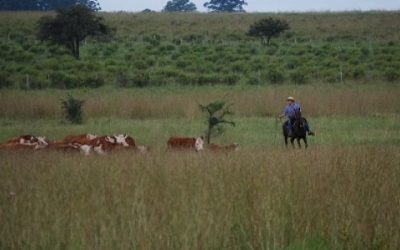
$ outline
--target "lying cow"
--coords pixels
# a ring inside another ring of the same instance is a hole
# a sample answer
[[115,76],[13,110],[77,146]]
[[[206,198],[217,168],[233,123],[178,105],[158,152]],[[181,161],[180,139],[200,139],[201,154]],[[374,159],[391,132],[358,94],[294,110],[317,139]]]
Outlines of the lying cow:
[[91,134],[82,134],[80,135],[71,135],[67,136],[63,139],[63,143],[72,144],[79,144],[84,145],[82,144],[87,144],[92,140],[96,139],[97,137],[97,135]]
[[1,148],[8,148],[25,149],[23,148],[30,149],[39,150],[48,147],[49,144],[45,137],[41,136],[35,137],[37,136],[28,135],[24,135],[22,136],[16,137],[9,140],[4,144],[3,144]]
[[[136,145],[134,139],[131,137],[125,134],[119,134],[121,135],[108,136],[96,137],[98,138],[92,140],[87,144],[81,145],[81,149],[82,151],[86,151],[92,149],[96,152],[96,153],[101,154],[115,150],[115,149],[128,148],[136,149]],[[89,152],[85,152],[85,154],[89,154]],[[89,148],[83,148],[85,147],[91,147]]]
[[227,145],[220,145],[212,143],[208,146],[210,150],[215,151],[238,151],[239,149],[239,144],[237,143],[235,143]]
[[204,139],[202,136],[197,138],[181,137],[172,137],[168,140],[167,145],[168,143],[168,148],[173,149],[193,149],[198,152],[203,150],[204,148]]
[[85,154],[89,154],[86,152],[90,152],[90,149],[85,151],[81,149],[81,145],[65,143],[61,141],[62,142],[51,142],[47,148],[47,149],[51,150],[55,150],[65,152],[82,152]]

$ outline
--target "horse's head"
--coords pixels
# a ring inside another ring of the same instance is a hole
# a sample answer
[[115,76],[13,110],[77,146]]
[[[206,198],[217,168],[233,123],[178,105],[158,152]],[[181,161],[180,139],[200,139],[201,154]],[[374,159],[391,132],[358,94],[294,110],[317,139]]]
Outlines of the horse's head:
[[304,118],[300,117],[296,117],[295,121],[293,126],[295,131],[300,132],[300,133],[305,132],[306,128],[306,122]]

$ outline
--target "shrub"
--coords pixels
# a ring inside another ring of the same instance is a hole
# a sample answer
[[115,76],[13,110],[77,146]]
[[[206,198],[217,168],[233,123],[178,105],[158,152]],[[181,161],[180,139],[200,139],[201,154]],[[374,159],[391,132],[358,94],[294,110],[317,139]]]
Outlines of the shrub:
[[234,85],[239,81],[240,77],[238,75],[234,74],[227,74],[222,77],[222,82],[228,85]]
[[270,83],[275,84],[282,83],[285,79],[284,73],[279,69],[272,67],[267,70],[267,71],[263,76],[262,78],[265,79],[267,79]]
[[65,89],[69,89],[74,88],[80,85],[78,77],[63,73],[59,72],[54,72],[49,75],[50,83],[50,87],[55,88]]
[[321,74],[323,78],[324,81],[330,83],[335,83],[340,81],[340,75],[339,71],[338,71],[334,69],[329,69],[321,72]]
[[300,69],[293,71],[289,74],[289,77],[292,83],[297,84],[305,84],[308,79],[307,80],[307,75],[305,71]]
[[120,87],[124,88],[129,87],[138,87],[140,88],[149,86],[151,83],[150,79],[150,75],[148,72],[144,72],[140,71],[142,72],[127,73],[121,72],[117,75],[116,82],[117,86]]
[[384,77],[385,77],[387,81],[392,82],[396,81],[400,79],[400,73],[394,69],[392,68],[385,70]]
[[361,67],[355,67],[352,72],[352,78],[357,80],[360,79],[364,78],[366,74],[365,71],[365,69]]
[[12,86],[12,82],[9,79],[6,74],[2,73],[0,73],[0,89],[3,88],[7,88]]
[[[83,77],[81,84],[82,87],[94,88],[98,88],[104,85],[105,81],[103,77],[97,74],[98,75],[90,75]],[[79,85],[78,87],[80,87]]]
[[63,100],[62,101],[62,107],[64,111],[65,115],[65,119],[73,124],[81,124],[83,119],[82,118],[83,114],[82,113],[82,107],[85,101],[83,100],[76,99],[70,95],[68,95],[67,99]]
[[145,87],[150,85],[150,74],[147,72],[138,72],[140,73],[136,73],[131,80],[131,83],[133,87],[141,87],[139,88]]
[[161,41],[161,36],[157,34],[151,34],[153,35],[145,36],[143,37],[143,41],[149,43],[151,46],[156,47],[160,45]]

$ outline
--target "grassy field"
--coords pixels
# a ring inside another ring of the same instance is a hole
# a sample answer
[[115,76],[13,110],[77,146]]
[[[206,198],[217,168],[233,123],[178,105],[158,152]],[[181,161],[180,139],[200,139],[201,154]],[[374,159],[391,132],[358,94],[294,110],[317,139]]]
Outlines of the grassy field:
[[[115,31],[114,39],[107,42],[97,42],[89,38],[83,43],[81,60],[75,60],[64,48],[39,42],[36,37],[37,29],[37,22],[44,13],[4,13],[0,14],[0,88],[35,89],[50,88],[69,89],[82,87],[93,88],[105,85],[125,88],[172,85],[238,85],[300,84],[315,83],[353,83],[400,82],[400,33],[397,26],[400,21],[400,12],[334,13],[276,14],[158,14],[103,13],[105,20]],[[269,16],[284,18],[290,23],[291,30],[279,38],[273,40],[272,46],[263,46],[258,39],[249,38],[246,34],[251,24],[260,19]]]
[[[27,91],[5,90],[0,93],[0,141],[25,133],[45,135],[54,140],[62,139],[65,135],[90,132],[100,134],[126,132],[132,135],[139,144],[151,146],[151,152],[145,155],[121,152],[101,157],[49,152],[0,152],[0,249],[399,249],[400,205],[399,180],[400,174],[400,106],[397,100],[400,91],[397,84],[326,86],[321,85],[258,87],[170,87],[127,90],[104,88],[93,90],[75,90],[70,93],[87,100],[84,125],[71,125],[63,121],[60,109],[60,100],[66,96],[66,91]],[[228,128],[222,136],[214,140],[219,143],[240,142],[241,151],[227,154],[176,152],[166,151],[166,141],[170,135],[199,136],[207,128],[204,119],[196,104],[222,98],[234,102],[236,127]],[[294,94],[304,105],[304,112],[318,136],[310,138],[310,148],[305,151],[286,149],[283,144],[280,125],[272,115],[279,113],[287,94]]]
[[273,148],[250,150],[246,149],[232,154],[192,154],[158,151],[148,155],[119,154],[107,157],[86,157],[42,152],[33,154],[7,153],[1,152],[0,191],[0,245],[2,249],[399,249],[399,224],[399,197],[400,158],[398,146],[374,146],[313,147],[306,151],[289,151]]
[[[400,249],[400,101],[400,51],[399,12],[272,14],[159,14],[102,13],[108,25],[116,29],[113,41],[99,42],[88,39],[83,44],[81,60],[76,60],[62,48],[37,41],[35,35],[38,20],[44,13],[13,13],[1,12],[0,17],[0,143],[12,137],[26,134],[43,135],[52,140],[60,140],[66,135],[88,133],[103,135],[127,133],[133,136],[139,145],[151,146],[150,154],[119,152],[103,156],[72,154],[48,151],[30,152],[0,151],[0,249],[289,249]],[[166,142],[171,135],[196,136],[203,135],[207,126],[199,105],[222,99],[233,104],[235,127],[228,127],[220,137],[212,140],[218,143],[240,143],[240,151],[220,154],[206,150],[200,153],[166,151]],[[317,135],[309,138],[310,147],[306,150],[284,148],[280,122],[275,118],[282,110],[288,95],[294,96],[302,105],[304,114]],[[251,23],[270,15],[287,19],[292,29],[267,47],[245,35]],[[72,125],[64,121],[61,102],[69,94],[84,100],[84,124]]]

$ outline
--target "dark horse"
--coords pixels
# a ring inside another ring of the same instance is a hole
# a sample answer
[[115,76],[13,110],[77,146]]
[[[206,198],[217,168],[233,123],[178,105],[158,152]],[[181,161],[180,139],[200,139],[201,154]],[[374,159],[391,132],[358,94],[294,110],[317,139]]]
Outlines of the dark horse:
[[288,121],[285,122],[282,127],[283,129],[283,133],[285,141],[285,144],[287,147],[288,143],[288,139],[290,136],[290,141],[293,147],[294,147],[294,140],[297,140],[297,144],[301,149],[301,144],[300,142],[302,138],[303,140],[306,148],[308,147],[307,138],[306,123],[307,123],[306,119],[300,116],[296,117],[293,124],[292,125],[292,133],[289,137]]

